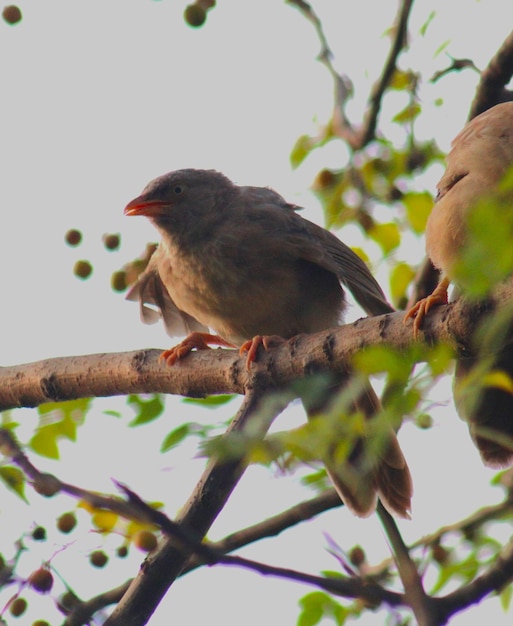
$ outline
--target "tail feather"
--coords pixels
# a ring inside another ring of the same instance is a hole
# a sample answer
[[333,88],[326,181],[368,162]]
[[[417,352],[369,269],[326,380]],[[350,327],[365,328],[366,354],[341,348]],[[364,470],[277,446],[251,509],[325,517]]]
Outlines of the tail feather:
[[[469,358],[458,360],[455,373],[454,395],[457,409],[461,418],[467,421],[471,437],[479,451],[485,465],[495,468],[503,468],[513,464],[513,394],[507,385],[501,386],[488,386],[480,387],[478,379],[477,384],[465,384],[465,378],[469,380],[474,378],[474,368],[479,367],[479,360]],[[509,378],[510,384],[513,384],[513,346],[507,346],[495,359],[491,369],[502,372]]]
[[[363,438],[356,444],[349,458],[340,461],[336,461],[336,444],[334,448],[334,454],[323,459],[330,479],[345,505],[358,517],[367,517],[375,510],[378,497],[389,512],[403,518],[410,519],[411,503],[413,488],[411,474],[394,431],[391,429],[385,436],[387,441],[380,442],[379,450],[375,456]],[[380,409],[380,402],[371,386],[368,384],[355,403],[355,408],[363,412],[371,420]],[[315,413],[319,412],[321,407],[317,405]],[[331,395],[337,392],[331,388]]]

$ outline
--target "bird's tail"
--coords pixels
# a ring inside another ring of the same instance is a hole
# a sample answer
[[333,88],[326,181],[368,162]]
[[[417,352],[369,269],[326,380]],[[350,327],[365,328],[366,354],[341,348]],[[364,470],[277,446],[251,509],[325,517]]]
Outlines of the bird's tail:
[[[339,495],[347,507],[357,516],[366,517],[375,510],[378,497],[389,512],[403,518],[410,518],[411,501],[413,490],[411,475],[407,464],[394,431],[391,427],[377,434],[374,441],[358,438],[349,454],[338,454],[339,446],[333,445],[333,452],[323,458],[328,474]],[[354,404],[354,408],[371,420],[380,410],[380,402],[370,384],[366,384]],[[314,413],[322,419],[318,405]]]
[[506,467],[513,464],[513,346],[508,345],[494,358],[492,365],[483,370],[479,359],[458,359],[455,372],[454,393],[456,407],[461,418],[467,421],[472,439],[477,447],[485,465],[496,468]]

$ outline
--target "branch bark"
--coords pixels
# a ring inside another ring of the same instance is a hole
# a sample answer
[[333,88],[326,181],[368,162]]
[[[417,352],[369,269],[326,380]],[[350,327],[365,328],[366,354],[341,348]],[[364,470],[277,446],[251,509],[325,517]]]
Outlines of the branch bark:
[[[0,368],[0,411],[23,407],[33,407],[44,403],[88,397],[101,397],[134,393],[166,393],[194,397],[223,393],[244,394],[245,390],[257,384],[268,389],[287,389],[293,381],[327,370],[345,376],[353,356],[366,347],[374,345],[387,345],[399,351],[405,351],[413,344],[411,324],[403,325],[403,312],[381,316],[360,319],[352,323],[310,335],[300,335],[267,352],[261,351],[257,361],[248,373],[245,358],[241,358],[236,350],[217,349],[193,353],[171,369],[158,360],[160,351],[152,349],[124,353],[61,357],[28,364]],[[429,344],[444,343],[450,346],[458,356],[472,356],[475,349],[472,339],[476,327],[494,311],[507,307],[513,300],[513,286],[501,285],[487,301],[475,303],[461,299],[448,305],[437,307],[426,318],[419,340]],[[508,334],[504,339],[505,344],[509,343],[513,338]]]

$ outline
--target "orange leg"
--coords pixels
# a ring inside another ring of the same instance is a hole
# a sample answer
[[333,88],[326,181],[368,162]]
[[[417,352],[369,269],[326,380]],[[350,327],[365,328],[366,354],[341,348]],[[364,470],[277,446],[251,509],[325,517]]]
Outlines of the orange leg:
[[447,292],[450,282],[448,278],[444,277],[430,295],[420,300],[405,313],[404,320],[405,324],[409,318],[413,318],[413,332],[414,338],[417,338],[418,333],[422,325],[424,317],[427,315],[430,309],[436,306],[447,304],[448,300]]
[[244,342],[240,348],[239,352],[241,356],[245,353],[247,353],[247,359],[246,364],[247,370],[250,370],[252,364],[256,359],[257,352],[259,347],[262,346],[265,350],[269,350],[270,348],[275,347],[286,340],[277,335],[263,336],[257,335],[250,340]]
[[216,345],[231,348],[236,348],[234,344],[230,343],[219,336],[206,333],[194,332],[187,336],[184,340],[175,346],[165,351],[160,355],[159,360],[164,359],[169,367],[189,354],[193,349],[200,350],[209,349],[210,345]]

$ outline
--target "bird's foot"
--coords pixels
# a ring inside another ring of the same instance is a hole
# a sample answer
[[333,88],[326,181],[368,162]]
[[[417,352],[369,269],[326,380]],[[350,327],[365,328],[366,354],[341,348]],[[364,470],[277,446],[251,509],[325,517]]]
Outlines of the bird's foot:
[[256,359],[258,349],[261,345],[266,351],[285,342],[285,339],[277,335],[267,335],[263,336],[257,335],[250,340],[244,342],[240,348],[239,352],[242,357],[247,352],[247,357],[246,364],[247,370],[250,370],[252,364]]
[[448,296],[447,292],[449,284],[448,280],[444,278],[430,295],[420,300],[412,307],[407,311],[404,317],[404,323],[411,318],[413,319],[413,335],[416,339],[423,322],[424,318],[433,307],[447,304],[448,300]]
[[205,350],[210,348],[210,345],[214,345],[233,348],[237,347],[219,336],[206,333],[194,332],[187,336],[184,340],[175,346],[165,351],[160,355],[159,360],[164,360],[169,367],[186,356],[193,350]]

